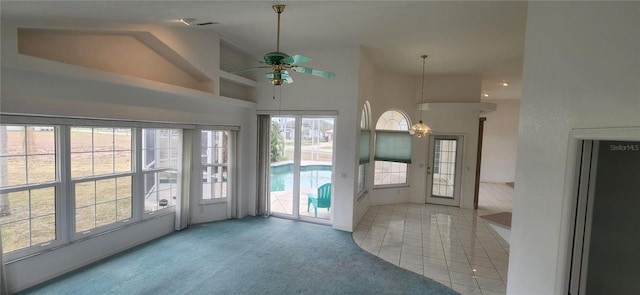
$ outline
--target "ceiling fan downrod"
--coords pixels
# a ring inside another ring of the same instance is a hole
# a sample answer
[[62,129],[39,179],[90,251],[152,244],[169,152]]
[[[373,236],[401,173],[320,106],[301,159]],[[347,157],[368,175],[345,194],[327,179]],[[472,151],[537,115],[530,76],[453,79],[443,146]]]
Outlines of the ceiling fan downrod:
[[284,11],[285,7],[286,6],[282,4],[272,5],[273,10],[278,14],[277,19],[277,39],[276,52],[279,52],[280,30],[280,16],[283,11]]

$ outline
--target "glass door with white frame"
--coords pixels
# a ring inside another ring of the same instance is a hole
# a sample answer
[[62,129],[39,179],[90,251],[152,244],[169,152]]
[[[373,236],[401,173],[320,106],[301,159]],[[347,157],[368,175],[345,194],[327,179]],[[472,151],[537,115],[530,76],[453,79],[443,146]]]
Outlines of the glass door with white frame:
[[297,219],[331,220],[332,190],[333,145],[334,117],[291,116],[271,118],[270,142],[270,213],[274,215]]
[[435,135],[429,136],[429,153],[427,169],[427,189],[426,202],[429,203],[453,206],[460,206],[460,192],[461,184],[463,136]]
[[296,165],[297,154],[295,156],[296,146],[300,144],[296,132],[298,121],[295,117],[271,117],[270,139],[270,210],[273,215],[280,215],[293,216],[294,212],[298,212],[294,208],[294,193],[299,188],[295,187],[297,183],[294,176],[299,172],[299,165]]
[[300,186],[299,201],[299,212],[300,216],[329,220],[331,207],[332,195],[333,138],[334,119],[326,117],[303,117],[301,120],[301,142],[299,182]]

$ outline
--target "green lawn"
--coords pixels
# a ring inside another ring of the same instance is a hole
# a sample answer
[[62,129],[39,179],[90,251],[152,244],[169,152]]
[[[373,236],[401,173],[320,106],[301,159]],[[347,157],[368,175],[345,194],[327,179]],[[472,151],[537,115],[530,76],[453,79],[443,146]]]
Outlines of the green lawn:
[[[43,188],[0,195],[0,204],[8,206],[11,214],[0,216],[0,225],[2,236],[3,249],[5,253],[55,239],[55,187]],[[0,158],[3,167],[0,180],[4,186],[21,185],[55,181],[56,169],[54,143],[55,136],[53,131],[36,131],[30,128],[26,132],[18,130],[8,130]],[[90,133],[77,128],[71,135],[72,152],[71,159],[72,177],[79,177],[131,171],[131,134],[126,132],[106,133]],[[77,183],[75,187],[76,195],[76,232],[84,231],[131,217],[131,177]]]

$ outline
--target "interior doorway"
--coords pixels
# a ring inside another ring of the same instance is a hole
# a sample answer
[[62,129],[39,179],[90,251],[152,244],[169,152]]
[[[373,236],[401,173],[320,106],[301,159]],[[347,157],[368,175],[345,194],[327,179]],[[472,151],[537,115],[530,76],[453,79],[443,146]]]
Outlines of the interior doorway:
[[474,200],[473,205],[474,209],[478,209],[479,204],[480,188],[480,183],[482,156],[483,143],[484,131],[484,125],[487,117],[479,117],[478,140],[477,149],[476,172],[475,181]]
[[569,232],[573,233],[570,244],[569,267],[567,271],[568,285],[568,294],[640,294],[640,287],[637,283],[637,263],[640,259],[637,249],[640,248],[640,239],[637,232],[640,225],[637,210],[640,206],[640,141],[613,141],[583,140],[578,145],[579,160],[576,166],[575,197],[572,201],[571,227]]

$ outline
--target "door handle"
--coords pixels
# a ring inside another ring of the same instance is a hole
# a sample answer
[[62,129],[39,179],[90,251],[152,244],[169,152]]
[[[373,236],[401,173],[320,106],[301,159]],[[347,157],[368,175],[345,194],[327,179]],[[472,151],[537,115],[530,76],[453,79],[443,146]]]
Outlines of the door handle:
[[427,174],[431,174],[431,167],[427,167]]

